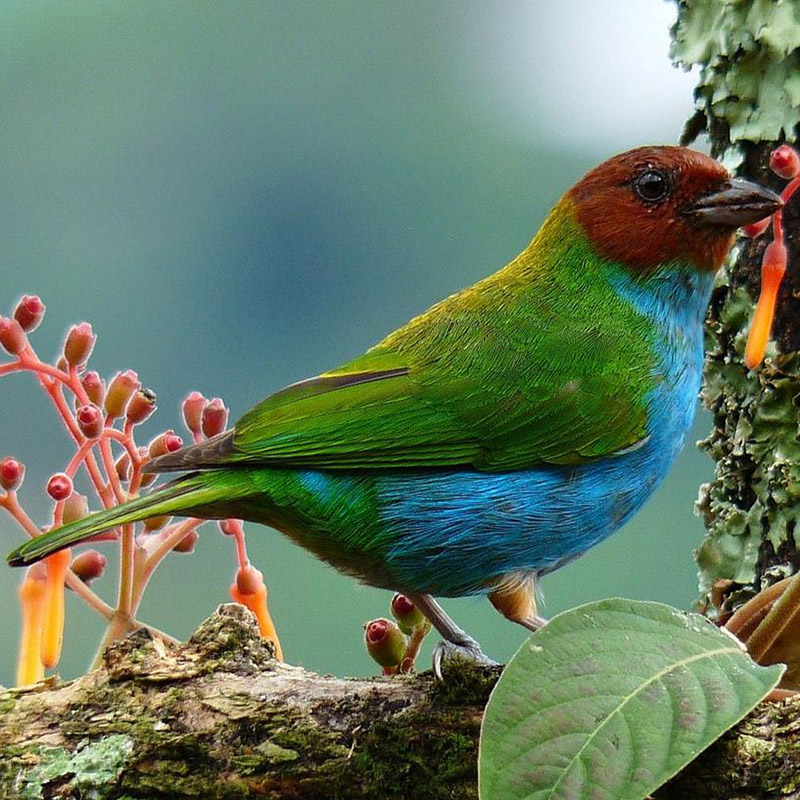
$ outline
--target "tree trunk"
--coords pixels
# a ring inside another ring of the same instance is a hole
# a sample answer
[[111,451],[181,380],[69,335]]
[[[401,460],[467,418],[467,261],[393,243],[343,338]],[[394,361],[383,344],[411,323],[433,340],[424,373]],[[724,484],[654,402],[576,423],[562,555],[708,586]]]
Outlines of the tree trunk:
[[[698,506],[708,532],[697,554],[702,606],[713,614],[721,599],[729,611],[766,586],[796,571],[800,558],[794,536],[800,505],[800,447],[798,440],[798,410],[800,394],[800,253],[800,205],[795,197],[784,210],[784,226],[790,262],[779,296],[773,334],[775,340],[763,365],[749,372],[742,360],[747,331],[759,291],[761,258],[772,232],[741,243],[731,265],[720,274],[712,299],[707,328],[707,352],[703,400],[713,414],[714,428],[702,446],[715,461],[715,479],[701,488]],[[689,143],[702,129],[708,133],[714,155],[724,158],[740,175],[779,191],[787,184],[768,169],[769,153],[785,139],[795,140],[800,112],[800,7],[795,2],[743,0],[734,4],[699,0],[681,0],[673,38],[673,54],[686,66],[699,65],[698,110],[685,129],[684,143]]]

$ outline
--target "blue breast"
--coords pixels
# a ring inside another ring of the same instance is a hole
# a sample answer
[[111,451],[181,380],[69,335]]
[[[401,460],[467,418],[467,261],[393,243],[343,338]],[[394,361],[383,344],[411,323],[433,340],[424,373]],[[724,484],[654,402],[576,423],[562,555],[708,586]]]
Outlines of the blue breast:
[[661,271],[643,283],[620,277],[615,287],[656,329],[658,365],[661,380],[647,399],[649,436],[638,448],[576,467],[544,467],[512,473],[440,472],[387,475],[376,479],[382,525],[386,527],[390,545],[384,555],[394,585],[447,597],[486,592],[506,574],[523,571],[547,573],[580,555],[619,528],[651,495],[680,450],[695,413],[701,377],[703,353],[703,320],[714,276],[679,267]]

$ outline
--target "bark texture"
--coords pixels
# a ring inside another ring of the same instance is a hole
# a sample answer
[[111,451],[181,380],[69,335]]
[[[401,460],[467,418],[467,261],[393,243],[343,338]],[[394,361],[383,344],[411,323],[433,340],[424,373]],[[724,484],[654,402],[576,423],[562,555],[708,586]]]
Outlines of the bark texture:
[[266,798],[476,798],[477,741],[483,708],[500,669],[453,666],[444,685],[429,675],[365,679],[327,678],[275,661],[250,612],[238,605],[225,605],[182,646],[170,649],[142,630],[107,650],[102,668],[68,684],[50,681],[30,690],[9,690],[0,694],[0,797],[32,800],[43,798]]
[[[479,728],[485,702],[501,670],[458,663],[449,666],[444,684],[427,674],[373,679],[343,679],[324,677],[275,661],[250,612],[239,606],[225,605],[185,645],[170,649],[141,630],[108,650],[102,668],[70,683],[49,681],[31,689],[0,692],[0,797],[24,800],[63,798],[113,800],[285,798],[292,800],[368,798],[391,800],[476,799],[476,769]],[[799,701],[763,705],[658,794],[657,798],[739,798],[800,797]]]
[[[784,229],[788,252],[788,269],[779,294],[771,344],[764,364],[751,371],[742,363],[746,337],[760,288],[761,257],[772,236],[771,230],[753,240],[742,239],[730,263],[718,277],[707,322],[707,354],[702,400],[713,414],[714,427],[702,446],[715,461],[715,479],[701,488],[698,505],[708,532],[697,554],[700,579],[701,605],[714,615],[722,600],[723,614],[736,608],[763,588],[797,571],[800,561],[795,535],[800,509],[800,355],[800,200],[796,193],[784,210]],[[747,0],[733,4],[698,0],[681,0],[673,38],[673,54],[685,66],[699,66],[698,109],[684,132],[684,143],[689,143],[702,131],[707,131],[713,154],[724,159],[738,174],[780,192],[788,183],[769,170],[769,154],[783,140],[796,141],[800,111],[800,3]]]

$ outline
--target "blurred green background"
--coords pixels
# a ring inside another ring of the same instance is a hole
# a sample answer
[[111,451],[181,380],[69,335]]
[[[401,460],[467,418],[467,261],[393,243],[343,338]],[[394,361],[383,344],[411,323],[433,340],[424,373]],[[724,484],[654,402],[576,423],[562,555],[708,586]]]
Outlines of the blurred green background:
[[[692,106],[693,77],[671,68],[667,53],[673,6],[660,0],[507,2],[54,2],[5,0],[0,6],[0,312],[7,313],[21,293],[39,293],[49,306],[45,323],[33,340],[42,355],[54,358],[68,324],[88,319],[99,336],[92,365],[103,374],[132,367],[159,396],[160,410],[139,439],[179,425],[179,401],[191,389],[225,397],[235,418],[264,395],[354,356],[431,303],[500,267],[526,244],[555,200],[589,167],[618,151],[645,143],[674,142]],[[695,571],[691,555],[703,532],[691,509],[699,483],[710,475],[711,463],[689,444],[655,498],[623,531],[544,582],[546,616],[591,599],[614,595],[665,601],[687,608],[695,594]],[[287,659],[322,672],[364,675],[375,671],[361,645],[363,621],[386,614],[389,595],[342,577],[266,528],[250,527],[250,557],[264,572]],[[235,569],[232,544],[208,525],[193,556],[172,556],[152,581],[140,617],[184,637],[224,599]],[[29,375],[0,379],[0,454],[15,454],[29,466],[23,500],[38,522],[46,523],[49,509],[41,487],[72,453],[68,440]],[[526,636],[479,599],[446,600],[446,608],[498,659],[507,659]],[[85,669],[101,631],[99,620],[70,597],[62,674],[70,677]],[[18,625],[14,594],[20,573],[0,568],[0,594],[8,611],[0,620],[0,683],[12,682]],[[22,538],[8,517],[0,517],[4,552]],[[115,594],[112,574],[95,586],[109,600]],[[701,416],[691,440],[701,437],[709,423]]]

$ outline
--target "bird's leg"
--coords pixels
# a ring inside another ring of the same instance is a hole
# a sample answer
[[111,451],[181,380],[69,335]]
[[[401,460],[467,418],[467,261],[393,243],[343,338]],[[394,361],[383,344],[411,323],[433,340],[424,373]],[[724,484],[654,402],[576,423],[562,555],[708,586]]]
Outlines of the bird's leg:
[[483,654],[478,642],[470,636],[456,624],[432,596],[425,594],[405,593],[420,610],[445,640],[438,643],[434,651],[433,662],[434,673],[441,681],[442,677],[441,667],[444,660],[457,655],[480,664],[495,665],[496,663]]
[[526,628],[534,633],[546,624],[547,620],[537,614],[536,585],[533,576],[520,581],[516,581],[507,587],[503,587],[489,594],[488,598],[494,607],[508,619]]

